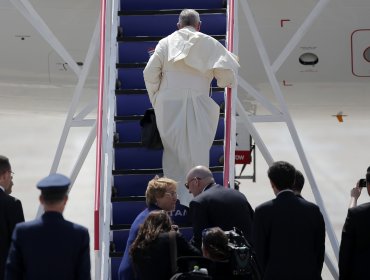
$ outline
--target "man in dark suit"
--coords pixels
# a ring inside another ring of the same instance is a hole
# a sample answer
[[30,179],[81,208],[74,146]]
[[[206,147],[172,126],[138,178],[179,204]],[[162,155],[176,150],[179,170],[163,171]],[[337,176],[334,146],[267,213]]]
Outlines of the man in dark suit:
[[0,280],[4,279],[5,264],[11,242],[11,238],[13,230],[16,224],[24,221],[24,216],[21,201],[9,195],[11,193],[13,184],[12,177],[13,174],[9,160],[7,157],[0,155]]
[[[350,280],[354,279],[359,280],[366,279],[370,279],[370,272],[367,266],[370,259],[370,203],[365,203],[348,209],[348,213],[342,232],[339,257],[339,280]],[[370,172],[368,172],[366,176],[366,186],[368,194],[370,195]]]
[[233,227],[240,229],[248,240],[250,239],[251,228],[253,219],[253,210],[245,196],[237,190],[223,187],[215,183],[212,172],[206,166],[196,166],[189,171],[187,175],[187,182],[185,185],[193,195],[194,199],[190,203],[189,208],[190,218],[192,222],[193,230],[193,237],[192,242],[197,248],[201,249],[202,239],[202,231],[207,228],[214,227],[219,227],[225,231],[233,229]]
[[6,280],[30,279],[47,280],[51,279],[56,280],[91,279],[90,273],[89,236],[87,229],[81,226],[65,220],[62,215],[68,198],[67,193],[70,181],[66,176],[59,174],[52,174],[38,182],[37,187],[41,190],[40,201],[44,208],[45,212],[40,218],[26,223],[21,223],[16,226],[12,237],[12,241],[6,265],[5,276]]
[[257,259],[262,269],[263,279],[306,280],[312,280],[321,279],[321,273],[324,259],[325,247],[325,226],[323,217],[318,207],[314,204],[296,196],[292,189],[296,172],[294,166],[286,162],[280,161],[275,163],[268,169],[268,176],[270,180],[273,191],[277,197],[270,201],[264,203],[256,208],[252,231],[252,242],[256,251]]

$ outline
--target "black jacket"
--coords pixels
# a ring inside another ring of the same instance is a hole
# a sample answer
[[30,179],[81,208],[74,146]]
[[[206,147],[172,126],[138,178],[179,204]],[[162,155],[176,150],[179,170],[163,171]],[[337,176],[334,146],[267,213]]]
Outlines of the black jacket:
[[339,279],[344,280],[357,279],[355,280],[370,279],[370,271],[368,267],[370,258],[370,203],[366,203],[350,209],[349,209],[342,233],[339,258]]
[[242,231],[247,240],[250,240],[250,237],[254,212],[245,196],[241,192],[215,184],[209,186],[200,194],[193,199],[190,203],[189,209],[190,217],[192,223],[194,236],[192,242],[197,248],[201,248],[202,238],[202,231],[207,228],[214,227],[219,227],[225,231],[233,229],[234,226]]
[[321,273],[324,259],[325,249],[325,226],[323,217],[318,206],[301,198],[296,196],[292,191],[283,191],[274,199],[264,203],[256,208],[253,227],[252,240],[262,272],[266,280],[272,279],[297,280],[316,280],[321,279]]
[[7,194],[2,190],[0,188],[0,280],[4,279],[5,265],[11,241],[12,233],[16,224],[24,221],[24,216],[21,201]]
[[[170,248],[169,233],[168,232],[162,233],[154,240],[150,246],[144,249],[137,249],[134,254],[133,257],[134,268],[137,278],[141,280],[165,280],[169,279],[172,275],[171,269]],[[176,233],[177,257],[186,256],[197,256],[201,254],[196,248],[189,244],[187,240],[179,233]]]

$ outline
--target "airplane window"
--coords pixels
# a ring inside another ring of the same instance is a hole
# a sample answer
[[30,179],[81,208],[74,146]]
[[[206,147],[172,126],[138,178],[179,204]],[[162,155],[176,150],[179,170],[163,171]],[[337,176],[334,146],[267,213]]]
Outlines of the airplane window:
[[363,54],[364,59],[368,62],[370,62],[370,46],[366,48]]
[[312,53],[303,53],[299,58],[299,62],[303,65],[309,65],[313,66],[317,64],[319,60],[318,56],[316,54]]

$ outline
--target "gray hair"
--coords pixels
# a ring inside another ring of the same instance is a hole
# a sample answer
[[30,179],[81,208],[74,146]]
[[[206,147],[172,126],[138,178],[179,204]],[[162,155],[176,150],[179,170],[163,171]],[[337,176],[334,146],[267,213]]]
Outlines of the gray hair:
[[179,21],[178,22],[179,28],[182,28],[188,26],[197,27],[197,26],[200,22],[200,17],[198,12],[192,9],[185,9],[180,13],[179,17]]

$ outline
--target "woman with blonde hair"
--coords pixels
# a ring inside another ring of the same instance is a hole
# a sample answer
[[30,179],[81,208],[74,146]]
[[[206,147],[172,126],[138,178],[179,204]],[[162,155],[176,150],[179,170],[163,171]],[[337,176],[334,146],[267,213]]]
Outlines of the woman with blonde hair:
[[177,198],[177,182],[169,178],[156,176],[148,182],[146,193],[146,200],[147,208],[138,215],[131,226],[125,250],[118,272],[118,279],[123,280],[131,280],[135,279],[134,274],[132,267],[132,260],[129,254],[129,249],[134,241],[137,235],[140,226],[144,221],[149,214],[151,212],[155,210],[173,211],[175,209]]
[[[172,270],[174,262],[176,261],[175,256],[171,254],[170,243],[170,232],[173,231],[171,219],[165,211],[161,210],[162,211],[152,211],[141,226],[138,234],[130,249],[130,254],[133,261],[135,274],[139,280],[164,280],[169,279],[175,273]],[[176,246],[177,256],[195,256],[201,253],[193,246],[178,232],[174,232],[173,237],[175,240],[174,245]]]

